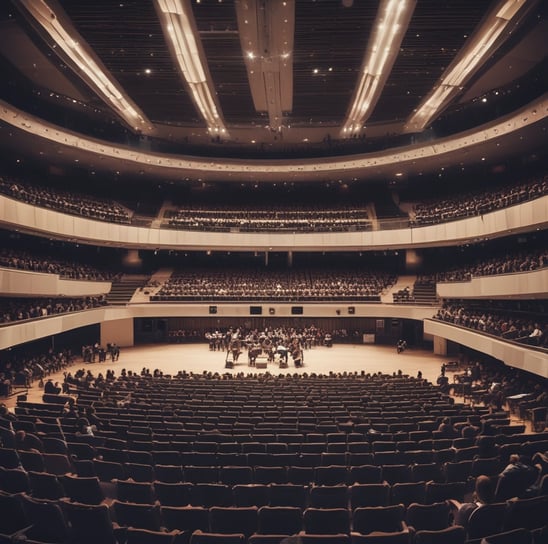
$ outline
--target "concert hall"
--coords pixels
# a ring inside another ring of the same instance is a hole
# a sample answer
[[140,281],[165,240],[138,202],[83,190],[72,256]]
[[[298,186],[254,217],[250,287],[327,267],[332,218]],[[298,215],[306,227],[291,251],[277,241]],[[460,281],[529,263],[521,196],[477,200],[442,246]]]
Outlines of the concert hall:
[[548,536],[548,1],[534,0],[6,0],[0,3],[0,366],[0,543],[64,544],[547,544]]

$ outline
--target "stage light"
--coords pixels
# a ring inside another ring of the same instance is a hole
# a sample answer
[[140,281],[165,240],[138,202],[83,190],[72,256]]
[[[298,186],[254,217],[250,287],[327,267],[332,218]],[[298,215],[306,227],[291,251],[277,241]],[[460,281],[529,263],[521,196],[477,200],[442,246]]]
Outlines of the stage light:
[[[43,0],[21,0],[20,4],[24,7],[26,11],[41,27],[75,66],[79,70],[74,70],[97,94],[106,103],[133,129],[151,135],[154,131],[154,127],[141,110],[131,100],[120,85],[108,72],[84,40],[72,25],[65,14],[56,6],[55,11]],[[54,50],[58,50],[54,45]]]
[[220,132],[227,136],[227,131],[220,114],[220,109],[215,98],[215,91],[211,78],[207,72],[207,66],[190,4],[187,0],[156,0],[155,4],[164,35],[184,79],[188,85],[194,102],[206,123],[210,133],[214,134]]
[[[503,34],[511,23],[514,30],[518,18],[518,14],[522,12],[521,8],[527,4],[526,0],[500,0],[488,14],[481,25],[468,40],[457,56],[444,73],[439,83],[422,102],[406,123],[405,132],[416,132],[424,129],[450,102],[455,96],[461,92],[464,85],[493,54],[502,44],[510,34],[511,30],[507,32],[506,38]],[[528,2],[529,7],[536,2]]]
[[383,0],[379,6],[373,31],[370,37],[362,64],[361,76],[354,93],[351,105],[341,128],[341,136],[349,137],[360,132],[365,122],[372,112],[380,96],[385,83],[399,52],[400,46],[408,26],[416,4],[416,0]]

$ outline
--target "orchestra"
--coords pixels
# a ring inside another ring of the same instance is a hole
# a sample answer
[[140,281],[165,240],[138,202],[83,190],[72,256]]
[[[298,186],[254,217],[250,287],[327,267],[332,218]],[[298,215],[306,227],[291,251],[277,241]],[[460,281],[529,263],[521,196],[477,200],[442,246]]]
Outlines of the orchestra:
[[312,326],[304,330],[288,329],[282,327],[274,329],[243,331],[239,328],[235,329],[230,328],[224,333],[218,330],[206,332],[205,337],[211,351],[224,351],[226,355],[226,368],[232,368],[238,361],[242,352],[247,351],[248,366],[258,367],[258,360],[264,364],[269,363],[277,364],[281,368],[287,368],[290,356],[295,368],[303,367],[305,349],[309,349],[317,345],[332,346],[332,335],[326,335]]

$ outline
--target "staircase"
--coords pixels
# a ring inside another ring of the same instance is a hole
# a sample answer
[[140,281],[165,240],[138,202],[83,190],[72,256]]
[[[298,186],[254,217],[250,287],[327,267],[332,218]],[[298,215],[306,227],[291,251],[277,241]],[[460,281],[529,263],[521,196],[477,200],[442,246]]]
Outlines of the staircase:
[[147,275],[123,275],[121,279],[113,283],[110,291],[107,296],[107,300],[108,304],[114,305],[118,304],[121,305],[129,303],[135,291],[146,284],[149,278]]
[[413,298],[415,304],[424,305],[435,305],[438,303],[438,299],[436,291],[436,282],[421,282],[417,280],[414,285],[413,290]]

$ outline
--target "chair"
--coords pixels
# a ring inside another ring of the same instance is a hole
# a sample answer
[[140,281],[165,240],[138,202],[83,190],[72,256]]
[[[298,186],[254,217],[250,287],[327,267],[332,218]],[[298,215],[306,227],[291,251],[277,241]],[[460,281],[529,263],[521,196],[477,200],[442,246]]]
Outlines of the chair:
[[374,532],[395,533],[406,531],[406,527],[404,522],[405,508],[402,504],[383,507],[359,507],[353,510],[352,517],[353,532],[363,535],[367,535]]
[[81,544],[117,544],[116,532],[111,517],[109,507],[104,504],[98,505],[82,504],[68,501],[62,503],[63,510],[69,523],[69,530],[70,542]]
[[306,508],[308,497],[308,486],[291,484],[272,484],[269,486],[270,496],[270,506],[289,506],[302,508]]
[[532,544],[534,541],[531,532],[523,528],[519,528],[513,530],[487,536],[482,539],[482,544]]
[[[70,442],[66,444],[66,451],[60,451],[62,446],[58,446],[57,451],[52,451],[47,453],[58,453],[71,455],[80,460],[93,460],[97,455],[97,450],[90,444],[82,442]],[[108,448],[103,448],[103,454],[102,456],[104,460],[109,460],[114,461],[117,459],[108,459],[105,450]],[[125,457],[124,452],[120,452],[119,450],[113,450],[119,453],[123,460],[121,462],[125,461]],[[53,438],[50,440],[57,440],[63,442],[58,439]]]
[[335,508],[331,509],[317,508],[307,508],[303,514],[303,521],[304,533],[308,534],[323,535],[333,535],[344,534],[348,535],[350,531],[350,514],[348,509],[344,508]]
[[472,465],[471,476],[476,477],[482,475],[490,476],[494,476],[498,475],[503,467],[501,467],[500,457],[492,457],[490,458],[478,458],[473,460]]
[[0,489],[7,493],[30,493],[31,489],[29,477],[26,471],[18,468],[5,468],[0,465]]
[[351,544],[410,544],[412,541],[412,536],[409,530],[406,529],[398,532],[387,533],[379,531],[375,531],[366,535],[353,531],[350,533],[351,540]]
[[297,534],[302,528],[302,509],[295,507],[275,507],[265,506],[258,509],[258,533],[265,535],[275,535],[273,534],[290,535]]
[[458,461],[445,463],[443,468],[445,475],[445,481],[449,483],[452,482],[465,482],[471,477],[472,467],[473,460],[466,460],[462,461]]
[[170,507],[161,505],[161,516],[166,529],[170,531],[175,529],[180,531],[188,538],[184,541],[188,541],[192,533],[197,530],[205,531],[209,531],[209,513],[208,509],[201,507],[193,507],[189,506],[181,507]]
[[41,542],[52,543],[64,543],[68,538],[68,533],[69,529],[60,505],[57,501],[53,501],[41,499],[35,499],[26,495],[22,495],[21,497],[28,519],[32,520],[32,526],[24,533],[28,540],[37,540]]
[[174,530],[170,532],[159,531],[151,531],[144,529],[138,529],[129,527],[126,532],[126,537],[125,544],[174,544],[177,538],[180,534],[180,531]]
[[232,490],[234,499],[234,506],[243,507],[255,506],[260,507],[265,506],[269,504],[269,486],[264,484],[239,484],[232,486]]
[[304,466],[288,466],[287,471],[287,477],[288,483],[304,485],[308,485],[314,482],[315,470],[312,466],[308,467]]
[[441,530],[435,531],[423,530],[415,532],[414,540],[414,544],[465,544],[466,538],[466,532],[463,527],[457,525],[451,526]]
[[161,520],[160,509],[158,505],[153,505],[132,503],[122,502],[116,499],[112,501],[111,507],[113,511],[116,522],[122,527],[131,527],[151,530],[152,531],[160,531],[161,527]]
[[414,482],[420,482],[433,481],[440,482],[444,480],[440,466],[436,463],[425,463],[419,464],[411,465],[411,480]]
[[359,466],[350,466],[348,473],[348,484],[379,484],[382,480],[382,467],[371,465],[361,465]]
[[28,471],[28,475],[30,483],[32,497],[39,499],[44,499],[55,500],[59,499],[65,495],[64,488],[56,475],[43,472]]
[[477,456],[479,452],[479,448],[476,446],[472,446],[470,447],[462,448],[455,450],[455,462],[464,461],[471,461]]
[[315,508],[347,508],[349,497],[347,485],[319,485],[317,486],[312,486],[309,490],[309,506]]
[[426,482],[425,499],[426,504],[431,504],[437,502],[441,502],[449,499],[453,499],[463,503],[466,490],[466,482],[450,482],[446,483],[430,482]]
[[100,505],[105,499],[105,495],[98,478],[96,476],[90,477],[83,477],[66,474],[61,480],[66,496],[73,502],[89,505]]
[[192,532],[189,544],[245,544],[246,538],[244,534],[222,534],[206,532],[199,530]]
[[70,453],[67,442],[61,438],[57,438],[53,436],[41,436],[40,439],[44,448],[44,453],[60,453],[64,455],[69,455]]
[[174,507],[181,506],[185,506],[190,504],[191,496],[191,491],[193,484],[180,482],[173,483],[154,481],[153,484],[156,497],[162,506],[170,506]]
[[514,499],[507,501],[507,508],[505,516],[504,530],[510,530],[520,528],[531,530],[537,529],[543,527],[546,523],[548,508],[548,495],[542,495],[537,497],[522,499]]
[[202,506],[208,508],[215,506],[227,507],[233,504],[232,488],[224,484],[208,483],[197,483],[191,489],[191,504],[194,506]]
[[354,484],[349,487],[350,501],[350,505],[353,510],[359,507],[365,507],[388,506],[390,501],[390,485],[386,482],[382,483],[368,484]]
[[12,494],[0,492],[0,535],[11,538],[7,542],[15,541],[16,537],[23,534],[30,527],[32,523],[23,505],[20,494]]
[[119,501],[136,503],[141,504],[153,504],[155,500],[155,495],[152,483],[148,482],[137,482],[130,480],[116,480],[114,481],[116,488],[116,497]]
[[534,432],[542,432],[545,430],[547,423],[547,418],[548,408],[544,407],[537,407],[529,410],[531,418],[531,422],[532,428]]
[[526,471],[507,472],[498,477],[495,495],[497,501],[505,501],[515,497],[520,499],[536,481],[539,475],[538,470],[530,470]]
[[347,467],[342,465],[331,465],[327,466],[319,466],[315,468],[314,481],[316,485],[326,485],[330,486],[342,484],[346,484],[348,477]]
[[126,462],[153,465],[153,459],[151,451],[130,450],[126,450],[122,453],[125,453],[127,457]]
[[185,478],[182,467],[179,465],[155,465],[154,468],[155,479],[162,482],[171,483],[176,483],[185,481]]
[[249,484],[253,483],[253,469],[249,466],[224,466],[219,468],[219,482],[228,485],[245,484]]
[[425,503],[426,497],[426,485],[424,481],[420,482],[410,482],[396,483],[391,486],[391,504],[395,505],[400,504],[404,504],[406,507],[413,503]]
[[333,534],[308,534],[302,533],[297,537],[290,537],[285,541],[281,544],[350,544],[350,539],[349,535],[343,534],[331,535]]
[[127,475],[123,464],[121,463],[100,460],[98,459],[94,459],[93,462],[95,473],[101,482],[112,482],[116,480],[123,480],[127,478]]
[[48,453],[44,453],[42,454],[44,461],[45,467],[45,471],[60,476],[70,473],[74,473],[74,466],[70,458],[66,454]]
[[45,465],[43,457],[41,452],[30,451],[20,450],[18,454],[22,466],[26,471],[45,472]]
[[384,480],[391,484],[409,482],[411,478],[410,470],[408,465],[387,465],[382,467],[382,476]]
[[[217,466],[185,466],[184,471],[184,481],[197,484],[200,483],[217,483],[219,480],[219,470]],[[156,467],[157,477],[159,480],[158,471],[158,467]]]
[[426,530],[436,531],[444,529],[448,527],[450,522],[450,504],[444,501],[428,505],[415,503],[410,504],[407,509],[406,516],[406,522],[409,527],[413,527],[415,531]]
[[0,447],[0,467],[7,469],[15,469],[21,467],[21,461],[18,454],[17,450],[12,448],[4,447]]
[[153,466],[147,464],[133,463],[127,462],[123,464],[127,478],[139,482],[153,482],[156,478]]
[[506,512],[506,503],[495,503],[493,504],[486,504],[475,509],[471,514],[468,520],[467,527],[468,539],[480,538],[503,531],[504,519]]
[[279,484],[283,484],[287,483],[287,471],[286,467],[281,466],[277,467],[263,466],[255,466],[253,470],[254,472],[254,483],[259,484],[269,484],[274,483]]
[[210,529],[212,532],[226,534],[243,533],[247,537],[256,532],[258,527],[258,508],[255,506],[251,507],[211,507],[209,511],[209,519]]
[[[321,452],[321,466],[346,466],[347,462],[347,456],[344,448],[343,451],[339,452],[327,452],[325,451]],[[345,448],[346,446],[346,444],[336,443]]]

